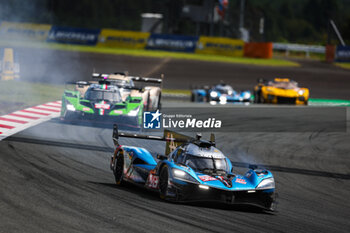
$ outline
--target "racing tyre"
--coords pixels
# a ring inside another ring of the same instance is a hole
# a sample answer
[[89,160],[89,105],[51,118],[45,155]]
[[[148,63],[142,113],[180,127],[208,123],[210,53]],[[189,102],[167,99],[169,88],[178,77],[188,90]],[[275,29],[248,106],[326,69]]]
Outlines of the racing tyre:
[[119,186],[121,186],[123,184],[124,172],[124,158],[122,154],[118,151],[116,156],[114,160],[113,172],[115,177],[116,184]]
[[166,199],[168,187],[169,175],[168,169],[167,165],[164,165],[161,170],[160,172],[159,179],[159,188],[160,196],[162,199]]

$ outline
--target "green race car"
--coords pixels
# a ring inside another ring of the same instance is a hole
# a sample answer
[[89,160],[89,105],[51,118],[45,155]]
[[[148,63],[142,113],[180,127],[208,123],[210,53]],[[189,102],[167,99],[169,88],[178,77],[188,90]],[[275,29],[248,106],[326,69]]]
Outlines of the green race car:
[[102,80],[96,83],[81,81],[75,83],[75,87],[73,91],[65,90],[64,94],[62,98],[61,119],[65,121],[91,121],[101,123],[116,123],[130,127],[140,128],[142,121],[142,117],[144,104],[142,100],[142,96],[133,96],[129,95],[123,98],[122,97],[120,88],[106,80]]

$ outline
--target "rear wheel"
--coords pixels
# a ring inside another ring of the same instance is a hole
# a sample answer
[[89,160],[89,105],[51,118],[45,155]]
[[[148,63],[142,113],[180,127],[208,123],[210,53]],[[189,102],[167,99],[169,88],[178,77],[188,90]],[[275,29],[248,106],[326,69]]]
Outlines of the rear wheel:
[[121,152],[119,151],[118,151],[116,156],[114,160],[113,172],[115,177],[115,180],[117,185],[121,185],[123,184],[124,170],[124,158]]
[[191,102],[195,102],[195,95],[192,91],[191,98]]

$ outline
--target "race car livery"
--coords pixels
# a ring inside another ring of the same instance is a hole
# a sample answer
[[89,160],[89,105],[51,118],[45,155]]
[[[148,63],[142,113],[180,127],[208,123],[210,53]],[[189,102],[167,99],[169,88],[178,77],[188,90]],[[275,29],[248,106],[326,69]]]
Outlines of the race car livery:
[[254,102],[257,103],[285,104],[307,105],[309,98],[309,89],[305,88],[299,87],[297,82],[294,81],[287,78],[277,78],[268,81],[259,79],[257,84],[254,88]]
[[239,92],[235,90],[229,85],[222,83],[219,84],[209,88],[208,86],[201,88],[192,90],[191,101],[194,102],[205,102],[226,104],[227,103],[248,102],[250,102],[251,98],[251,94],[250,91],[243,91]]
[[[220,150],[215,147],[215,139],[213,134],[210,141],[202,140],[199,134],[195,139],[190,137],[166,130],[163,136],[155,136],[135,134],[118,132],[117,125],[114,125],[113,138],[116,148],[110,162],[110,168],[113,172],[115,179],[117,185],[123,185],[126,181],[160,193],[161,198],[167,200],[176,202],[211,201],[217,201],[229,204],[245,204],[254,205],[264,209],[272,211],[275,210],[275,183],[274,178],[271,172],[267,170],[251,168],[243,175],[235,174],[231,162]],[[139,147],[120,145],[118,141],[119,137],[128,137],[152,140],[166,141],[166,150],[171,153],[164,155],[157,155],[157,161],[148,150]]]
[[74,91],[65,90],[64,94],[62,98],[61,117],[62,120],[70,121],[79,120],[77,121],[88,120],[102,123],[107,122],[117,123],[134,127],[140,127],[142,119],[143,107],[142,97],[133,97],[129,95],[123,101],[121,94],[120,89],[116,86],[107,81],[101,81],[98,83],[92,83],[80,81],[76,83]]

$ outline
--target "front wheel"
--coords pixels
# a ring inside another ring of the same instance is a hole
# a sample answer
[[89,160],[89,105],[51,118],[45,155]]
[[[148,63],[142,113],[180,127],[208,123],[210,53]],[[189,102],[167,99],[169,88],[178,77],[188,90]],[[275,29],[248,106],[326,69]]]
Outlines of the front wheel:
[[165,199],[166,199],[167,195],[168,187],[169,178],[169,174],[167,165],[164,165],[161,170],[160,172],[159,181],[159,186],[160,198]]
[[124,172],[124,158],[121,152],[119,150],[116,155],[114,161],[113,172],[115,177],[115,181],[118,186],[119,184],[119,186],[123,184]]

